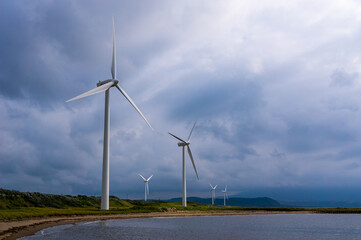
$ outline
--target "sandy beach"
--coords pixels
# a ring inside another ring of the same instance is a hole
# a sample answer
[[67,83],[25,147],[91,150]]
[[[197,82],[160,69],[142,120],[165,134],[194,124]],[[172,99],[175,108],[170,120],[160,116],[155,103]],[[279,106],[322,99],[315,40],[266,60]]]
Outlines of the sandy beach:
[[311,212],[303,212],[297,211],[293,212],[271,211],[247,211],[239,212],[241,211],[219,212],[196,212],[179,211],[175,212],[160,212],[148,213],[126,214],[98,215],[77,216],[55,217],[44,218],[38,219],[34,219],[15,221],[5,221],[0,222],[0,240],[14,240],[26,236],[30,236],[43,229],[58,225],[73,224],[80,222],[84,222],[100,220],[118,219],[135,218],[167,217],[201,216],[206,216],[239,215],[269,214],[300,214],[313,213]]

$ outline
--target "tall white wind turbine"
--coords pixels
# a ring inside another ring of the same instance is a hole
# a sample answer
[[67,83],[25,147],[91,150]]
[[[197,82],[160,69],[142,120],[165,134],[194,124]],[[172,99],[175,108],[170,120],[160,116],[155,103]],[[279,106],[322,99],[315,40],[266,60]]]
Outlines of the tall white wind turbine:
[[105,104],[104,127],[104,132],[103,155],[102,182],[101,210],[108,210],[109,208],[109,140],[110,142],[109,135],[110,131],[109,127],[110,119],[110,111],[109,102],[110,92],[110,88],[115,87],[117,88],[147,123],[151,129],[153,129],[145,117],[133,101],[128,95],[118,84],[119,80],[116,80],[116,47],[115,34],[114,17],[113,20],[113,49],[112,54],[111,69],[112,79],[97,82],[97,87],[89,91],[75,97],[66,101],[68,102],[85,97],[101,92],[105,91]]
[[187,147],[187,150],[191,161],[198,180],[199,180],[198,174],[196,168],[192,154],[189,146],[190,144],[190,139],[195,126],[197,121],[196,120],[192,128],[187,141],[185,141],[182,139],[170,133],[169,134],[180,141],[178,144],[179,147],[182,147],[182,165],[183,169],[182,173],[183,181],[182,203],[183,207],[185,207],[187,206],[186,187],[186,174],[185,155],[185,147]]
[[144,180],[145,186],[145,196],[144,198],[146,202],[147,200],[148,195],[149,197],[149,188],[148,183],[150,179],[151,179],[153,175],[151,175],[148,179],[144,178],[141,174],[138,175]]
[[228,200],[227,189],[227,185],[226,185],[224,190],[222,190],[222,192],[224,195],[224,206],[226,206],[226,197]]
[[217,186],[216,184],[214,187],[210,184],[211,188],[212,201],[212,205],[214,205],[215,195],[215,190]]

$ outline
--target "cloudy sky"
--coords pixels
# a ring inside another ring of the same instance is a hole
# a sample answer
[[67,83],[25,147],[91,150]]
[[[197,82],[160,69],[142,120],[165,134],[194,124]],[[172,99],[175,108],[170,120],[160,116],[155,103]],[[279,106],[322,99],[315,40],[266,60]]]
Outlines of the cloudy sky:
[[0,188],[51,193],[100,195],[101,189],[101,175],[104,110],[104,93],[69,103],[65,101],[96,86],[97,81],[111,78],[110,70],[112,39],[112,15],[115,19],[117,48],[117,76],[121,85],[133,99],[156,130],[152,131],[119,92],[113,87],[111,96],[110,193],[121,197],[142,198],[144,185],[137,173],[154,176],[150,183],[151,199],[181,196],[181,150],[168,131],[186,139],[194,121],[198,119],[191,145],[200,179],[196,179],[191,163],[187,158],[188,196],[210,196],[209,183],[229,186],[230,195],[235,194],[246,197],[267,196],[282,200],[361,200],[361,3],[352,0],[254,1],[104,1],[17,1],[3,0],[0,5]]

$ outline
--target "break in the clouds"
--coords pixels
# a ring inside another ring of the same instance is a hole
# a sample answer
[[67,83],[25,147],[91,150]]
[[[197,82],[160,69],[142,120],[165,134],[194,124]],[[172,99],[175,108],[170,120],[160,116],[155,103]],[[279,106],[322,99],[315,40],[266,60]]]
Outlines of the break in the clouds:
[[181,150],[167,132],[186,138],[194,121],[198,119],[191,146],[200,178],[196,180],[191,164],[187,163],[188,195],[209,196],[208,184],[229,185],[229,191],[245,196],[262,195],[293,200],[296,191],[306,199],[318,189],[325,189],[322,194],[333,189],[347,188],[337,199],[356,199],[360,197],[349,192],[360,192],[361,170],[360,86],[361,56],[361,4],[355,1],[235,1],[154,1],[150,2],[124,1],[11,1],[0,1],[0,187],[19,190],[69,194],[100,194],[101,182],[104,95],[100,94],[69,103],[64,101],[97,86],[96,82],[110,78],[112,27],[111,16],[115,18],[117,45],[117,70],[120,83],[137,104],[157,131],[152,132],[117,90],[112,88],[111,97],[110,194],[138,198],[143,194],[143,182],[137,175],[154,176],[149,185],[152,198],[164,198],[181,195]]

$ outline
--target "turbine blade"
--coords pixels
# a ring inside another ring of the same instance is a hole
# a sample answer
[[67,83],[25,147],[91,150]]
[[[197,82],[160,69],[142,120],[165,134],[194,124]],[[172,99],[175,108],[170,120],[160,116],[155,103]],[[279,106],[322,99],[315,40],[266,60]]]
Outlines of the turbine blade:
[[148,182],[146,182],[147,194],[149,197],[149,187]]
[[213,187],[210,183],[210,185],[213,190]]
[[114,17],[112,18],[113,22],[113,46],[112,55],[111,70],[112,78],[115,79],[116,79],[116,47],[115,34],[115,30]]
[[197,122],[196,120],[192,128],[187,141],[189,142],[193,131],[195,126]]
[[146,122],[152,130],[154,130],[150,124],[142,113],[139,109],[135,104],[133,101],[122,88],[120,88],[118,84],[116,85],[115,85],[118,89],[129,102],[136,110]]
[[217,189],[215,188],[219,185],[215,185],[214,189]]
[[73,98],[66,101],[67,102],[69,102],[75,100],[92,95],[100,92],[108,90],[109,88],[113,86],[114,83],[112,82],[110,82],[95,88],[91,90],[77,96]]
[[199,179],[198,174],[196,168],[193,158],[191,151],[189,147],[189,145],[187,145],[187,147],[188,153],[194,168],[198,181]]
[[168,132],[168,134],[169,134],[175,138],[183,142],[183,143],[187,143],[185,141],[178,137]]
[[154,176],[152,175],[146,180],[148,181]]
[[227,191],[227,186],[226,184],[225,191]]
[[145,182],[146,180],[140,173],[139,175]]

